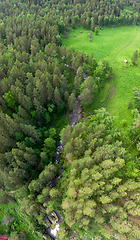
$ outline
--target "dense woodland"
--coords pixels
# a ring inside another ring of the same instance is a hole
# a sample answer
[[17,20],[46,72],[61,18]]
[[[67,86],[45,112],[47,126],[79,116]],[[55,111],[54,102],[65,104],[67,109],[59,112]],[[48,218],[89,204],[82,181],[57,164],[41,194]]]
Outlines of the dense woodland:
[[[42,233],[49,225],[45,218],[46,213],[50,213],[55,209],[59,211],[65,220],[60,229],[59,234],[60,239],[67,239],[74,234],[82,239],[87,231],[91,233],[91,237],[99,234],[106,239],[112,239],[114,231],[122,239],[137,240],[140,235],[140,184],[139,180],[140,122],[139,110],[140,106],[140,93],[138,89],[134,89],[134,124],[130,128],[128,135],[125,140],[120,131],[112,126],[113,120],[104,108],[95,111],[95,115],[83,118],[72,129],[66,116],[73,110],[77,96],[80,94],[80,107],[86,107],[98,97],[98,93],[107,80],[113,77],[113,70],[106,58],[97,63],[93,52],[88,56],[83,52],[67,49],[62,43],[64,32],[79,25],[94,31],[97,27],[140,23],[140,1],[106,1],[91,0],[85,1],[78,0],[70,1],[65,0],[43,1],[26,1],[8,0],[0,2],[0,177],[0,209],[4,209],[11,202],[16,203],[14,226],[10,223],[1,229],[1,233],[9,235],[9,239],[27,239],[27,233],[33,231]],[[60,162],[63,169],[61,178],[52,186],[52,182],[59,173],[59,167],[53,160],[56,148],[59,144],[61,138],[64,145],[60,158]],[[135,156],[129,151],[130,139],[137,150]],[[83,73],[88,74],[88,78],[83,79]],[[61,125],[57,123],[62,119]],[[72,69],[63,64],[68,64]],[[132,60],[136,60],[135,54]]]

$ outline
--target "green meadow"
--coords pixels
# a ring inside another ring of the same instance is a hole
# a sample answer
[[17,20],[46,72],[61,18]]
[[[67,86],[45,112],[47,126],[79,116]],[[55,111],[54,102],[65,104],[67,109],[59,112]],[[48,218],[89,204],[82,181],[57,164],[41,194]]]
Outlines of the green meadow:
[[[140,27],[133,25],[130,26],[122,26],[111,28],[104,27],[100,30],[98,35],[94,35],[93,31],[92,41],[90,43],[88,34],[92,31],[88,31],[80,27],[80,28],[73,29],[68,32],[67,39],[63,39],[63,44],[69,48],[73,48],[75,50],[84,51],[85,54],[93,53],[95,58],[99,61],[105,58],[107,58],[109,62],[114,68],[115,78],[105,83],[104,87],[103,87],[98,95],[97,99],[91,105],[85,109],[85,115],[89,115],[93,113],[95,109],[97,109],[101,107],[108,97],[110,89],[113,84],[113,80],[115,81],[115,90],[110,100],[106,106],[107,111],[114,117],[116,127],[127,127],[134,120],[131,113],[131,109],[128,109],[128,102],[132,99],[133,95],[133,88],[136,87],[140,88],[140,64],[138,63],[137,67],[133,67],[131,60],[133,54],[136,50],[140,51]],[[127,63],[123,62],[125,58],[129,62]],[[123,126],[122,122],[125,122],[125,126]],[[76,35],[76,37],[73,36]]]

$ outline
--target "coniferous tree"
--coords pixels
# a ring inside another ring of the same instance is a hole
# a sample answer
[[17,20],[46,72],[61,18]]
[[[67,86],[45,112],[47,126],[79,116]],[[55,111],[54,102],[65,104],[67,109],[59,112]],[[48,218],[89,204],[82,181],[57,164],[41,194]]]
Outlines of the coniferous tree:
[[69,110],[72,110],[74,106],[75,100],[76,100],[74,92],[73,94],[72,92],[68,99],[68,104]]
[[[72,162],[72,166],[70,174],[70,180],[67,192],[67,196],[61,205],[65,211],[66,221],[70,227],[77,229],[77,223],[83,229],[87,231],[89,223],[95,223],[101,226],[101,233],[106,237],[110,237],[114,230],[120,237],[124,234],[128,237],[130,234],[135,240],[139,231],[135,225],[136,234],[134,234],[131,219],[128,223],[125,219],[127,219],[128,209],[135,208],[137,204],[134,200],[133,204],[129,199],[137,192],[139,192],[139,184],[131,180],[129,182],[125,174],[125,162],[124,158],[125,150],[123,149],[118,141],[109,145],[104,144],[104,135],[106,126],[101,125],[101,121],[110,121],[107,115],[103,110],[97,112],[97,116],[93,117],[93,121],[89,119],[89,122],[85,129],[85,124],[80,123],[75,126],[80,131],[76,131],[74,128],[65,142],[65,146],[66,156],[69,152],[68,144],[73,144],[71,149],[75,149],[76,145],[76,137],[81,136],[81,140],[84,145],[80,147],[80,143],[78,143],[79,149],[78,153],[79,153],[88,149],[86,138],[89,139],[88,131],[93,134],[93,141],[95,137],[98,142],[90,152],[91,156],[77,159]],[[65,133],[68,133],[68,129],[62,132],[61,136],[65,138]],[[70,150],[73,156],[77,158],[77,152]],[[116,203],[119,198],[121,202],[121,205]],[[121,168],[123,176],[118,174]],[[90,122],[94,126],[94,128],[90,127]],[[106,218],[110,219],[108,223],[106,222]],[[104,113],[104,120],[101,120],[103,116],[103,111]],[[100,210],[99,212],[98,205],[100,205]],[[132,206],[127,208],[128,204]],[[132,210],[130,214],[134,214]],[[122,228],[122,223],[125,227]],[[102,135],[103,139],[100,139]],[[80,211],[82,207],[83,211]],[[82,134],[78,133],[81,131]],[[74,135],[75,142],[73,139]],[[99,121],[97,126],[97,121]]]

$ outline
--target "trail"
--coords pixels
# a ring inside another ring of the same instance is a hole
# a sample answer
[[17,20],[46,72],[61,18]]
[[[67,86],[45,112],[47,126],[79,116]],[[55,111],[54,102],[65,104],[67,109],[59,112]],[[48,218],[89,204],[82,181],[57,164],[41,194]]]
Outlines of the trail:
[[114,68],[113,63],[116,56],[123,50],[130,45],[131,45],[131,44],[136,36],[137,34],[137,30],[138,32],[139,27],[136,29],[136,33],[133,37],[130,43],[125,46],[116,53],[113,58],[111,64],[114,71]]
[[[60,166],[59,157],[60,151],[62,151],[64,146],[61,140],[60,139],[60,144],[61,145],[57,146],[53,159],[54,163],[55,161],[58,166],[59,164],[59,172],[55,178],[53,179],[48,183],[45,185],[48,186],[53,187],[57,185],[58,179],[62,177],[62,173],[63,169],[61,165]],[[69,116],[70,122],[70,126],[74,127],[76,122],[78,122],[79,118],[81,117],[80,114],[80,110],[79,105],[80,95],[78,95],[73,111]],[[100,108],[102,107],[106,107],[110,101],[115,91],[115,76],[113,78],[113,84],[110,88],[108,96],[105,102]],[[130,46],[137,34],[139,27],[136,29],[136,33],[133,37],[130,43],[129,43],[118,51],[113,57],[112,60],[111,64],[114,74],[115,75],[115,70],[113,64],[114,61],[117,55],[122,51],[129,46]],[[76,70],[78,70],[74,68],[74,67],[67,64],[63,64],[67,67]],[[32,174],[28,181],[24,184],[26,185],[32,178],[33,174]],[[85,79],[89,76],[86,74],[84,74],[83,77]],[[37,168],[40,166],[41,162],[40,163],[37,167]],[[77,239],[74,237],[73,237],[73,239]],[[91,114],[94,115],[95,113]],[[70,238],[71,240],[72,240],[72,238]]]
[[130,45],[131,45],[131,44],[136,36],[137,34],[137,30],[138,32],[139,26],[136,30],[136,34],[135,34],[130,42],[131,43],[129,43],[118,51],[113,57],[111,64],[112,68],[114,72],[114,76],[113,79],[114,77],[113,81],[113,85],[110,87],[109,94],[105,102],[100,108],[102,107],[106,107],[110,101],[115,91],[115,70],[113,64],[114,61],[117,55],[126,48]]
[[[70,121],[70,126],[74,127],[76,122],[78,122],[78,121],[80,117],[79,99],[80,96],[79,94],[76,100],[76,103],[72,113],[71,113],[69,117]],[[61,142],[60,140],[60,145],[56,148],[56,152],[55,153],[54,158],[53,158],[56,163],[59,164],[60,168],[59,174],[50,182],[51,184],[49,185],[53,186],[57,184],[56,183],[57,179],[61,177],[62,169],[60,165],[58,156],[61,148],[62,151],[63,147]],[[114,75],[113,84],[110,88],[109,93],[109,94],[105,102],[100,108],[105,107],[107,106],[111,99],[115,91],[115,77]],[[136,34],[133,37],[131,41],[127,45],[122,48],[113,56],[111,64],[113,70],[115,73],[115,70],[113,64],[114,61],[117,55],[122,51],[129,46],[130,46],[137,34],[138,29],[139,31],[139,26],[136,30]],[[74,68],[74,67],[67,64],[63,64],[67,67],[76,70],[78,70]],[[83,76],[84,80],[85,79],[89,76],[88,75],[84,73]],[[29,179],[26,183],[25,185],[30,181],[33,175],[34,174],[32,174]],[[41,162],[40,163],[37,167],[38,168],[40,166]],[[91,114],[94,115],[95,113]]]

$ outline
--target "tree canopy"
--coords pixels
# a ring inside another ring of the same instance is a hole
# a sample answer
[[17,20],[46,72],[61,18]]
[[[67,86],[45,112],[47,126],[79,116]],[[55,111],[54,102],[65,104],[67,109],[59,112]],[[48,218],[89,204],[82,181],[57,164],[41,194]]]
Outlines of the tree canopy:
[[[139,171],[139,156],[140,142],[139,128],[140,124],[139,105],[139,89],[134,89],[134,124],[130,128],[128,138],[134,139],[137,156],[132,156],[125,148],[125,142],[119,130],[112,126],[113,119],[103,108],[94,112],[94,115],[80,121],[72,129],[66,117],[73,111],[78,95],[80,107],[83,108],[94,102],[102,85],[113,75],[113,70],[106,58],[99,62],[94,57],[94,53],[87,55],[83,52],[68,49],[62,44],[63,34],[67,35],[69,28],[74,28],[78,25],[91,30],[95,33],[89,35],[90,39],[103,26],[112,26],[134,24],[139,24],[140,19],[139,2],[107,0],[102,1],[80,0],[69,1],[65,0],[56,1],[32,0],[28,1],[2,0],[0,4],[0,176],[0,221],[8,214],[14,217],[14,221],[6,226],[0,225],[0,231],[11,239],[25,239],[29,235],[33,237],[32,232],[36,236],[38,231],[42,234],[51,225],[46,215],[56,209],[61,213],[65,220],[59,233],[60,239],[65,239],[75,234],[79,237],[84,237],[86,230],[99,234],[110,240],[114,231],[123,239],[136,239],[140,236],[139,225],[139,204],[140,200]],[[139,55],[137,49],[132,56],[132,62],[136,66]],[[61,138],[65,150],[61,150],[58,162],[57,147],[60,143]],[[94,225],[97,231],[93,231]],[[57,161],[54,160],[57,154]]]

